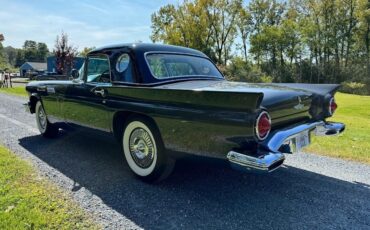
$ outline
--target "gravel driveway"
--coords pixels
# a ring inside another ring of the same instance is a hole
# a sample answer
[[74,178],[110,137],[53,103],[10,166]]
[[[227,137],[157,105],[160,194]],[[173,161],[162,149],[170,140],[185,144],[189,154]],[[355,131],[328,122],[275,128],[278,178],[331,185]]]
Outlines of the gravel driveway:
[[313,229],[370,229],[370,166],[331,158],[307,154],[300,154],[288,156],[284,167],[271,174],[265,175],[246,174],[231,170],[225,162],[190,157],[178,161],[174,173],[169,179],[158,185],[148,185],[137,180],[130,172],[120,151],[120,147],[110,135],[82,130],[77,130],[61,133],[60,137],[52,140],[44,139],[38,135],[33,115],[26,114],[22,106],[27,99],[0,94],[0,142],[22,157],[31,161],[41,173],[65,191],[103,226],[109,229],[123,228],[134,229],[138,228],[151,229]]

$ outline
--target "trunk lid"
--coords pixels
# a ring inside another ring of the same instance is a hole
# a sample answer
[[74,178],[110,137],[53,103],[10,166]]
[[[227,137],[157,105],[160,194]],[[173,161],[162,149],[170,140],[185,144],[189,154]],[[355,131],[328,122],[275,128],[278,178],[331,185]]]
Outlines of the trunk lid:
[[249,83],[239,82],[198,80],[200,81],[187,81],[159,86],[159,88],[184,89],[199,91],[216,91],[240,93],[263,93],[263,98],[260,104],[260,106],[264,108],[269,112],[272,119],[273,127],[284,125],[289,123],[307,120],[311,118],[310,111],[311,103],[317,95],[333,94],[338,87],[338,85],[295,84],[281,84],[271,83],[267,84],[261,83]]
[[264,96],[260,106],[266,109],[271,116],[273,128],[293,122],[297,122],[310,119],[309,109],[312,101],[313,93],[302,89],[291,88],[284,85],[274,84],[231,82],[224,81],[217,84],[203,88],[201,90],[220,90],[234,92],[262,92]]

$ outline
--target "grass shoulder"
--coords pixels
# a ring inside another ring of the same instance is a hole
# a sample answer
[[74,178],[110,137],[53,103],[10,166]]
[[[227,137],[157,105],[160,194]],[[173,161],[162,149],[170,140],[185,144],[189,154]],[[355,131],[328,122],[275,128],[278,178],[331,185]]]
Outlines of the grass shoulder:
[[97,227],[83,211],[65,194],[60,191],[52,184],[45,179],[39,177],[37,173],[28,162],[20,159],[4,147],[0,146],[0,229],[92,229],[97,229]]
[[346,130],[337,137],[313,137],[313,143],[305,150],[309,152],[361,162],[370,164],[370,96],[364,96],[340,93],[338,93],[335,98],[339,106],[333,117],[328,120],[346,123]]
[[24,96],[24,97],[28,96],[27,91],[26,91],[24,86],[15,86],[17,87],[7,88],[0,88],[0,93],[13,94],[11,95]]

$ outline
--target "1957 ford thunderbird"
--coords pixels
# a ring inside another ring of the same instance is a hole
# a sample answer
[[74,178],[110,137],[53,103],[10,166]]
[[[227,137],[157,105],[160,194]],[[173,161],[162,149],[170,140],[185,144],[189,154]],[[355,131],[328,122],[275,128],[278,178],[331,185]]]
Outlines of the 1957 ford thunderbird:
[[332,116],[337,107],[334,95],[340,85],[326,84],[257,84],[231,82],[226,80],[211,60],[203,53],[192,49],[174,46],[138,43],[140,44],[124,44],[99,48],[89,53],[81,70],[72,70],[72,81],[49,81],[31,82],[26,87],[30,97],[26,108],[32,113],[36,113],[37,126],[44,137],[56,137],[60,128],[67,123],[112,132],[122,145],[123,153],[130,169],[140,178],[146,181],[157,181],[163,179],[171,173],[178,153],[194,154],[227,160],[236,168],[252,171],[270,172],[280,167],[285,159],[284,154],[298,152],[310,143],[310,135],[335,135],[341,133],[346,126],[341,123],[326,122],[327,117]]

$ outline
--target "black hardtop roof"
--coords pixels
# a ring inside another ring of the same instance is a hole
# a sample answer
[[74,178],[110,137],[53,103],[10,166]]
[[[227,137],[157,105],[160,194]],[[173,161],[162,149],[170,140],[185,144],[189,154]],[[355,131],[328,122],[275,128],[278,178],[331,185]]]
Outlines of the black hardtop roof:
[[102,52],[106,50],[117,49],[125,48],[129,49],[133,51],[138,51],[143,53],[150,52],[165,52],[178,53],[182,53],[199,56],[208,58],[205,54],[197,50],[189,48],[179,46],[169,45],[160,44],[148,43],[125,43],[121,44],[118,44],[105,46],[97,48],[91,51],[89,54],[92,54]]

